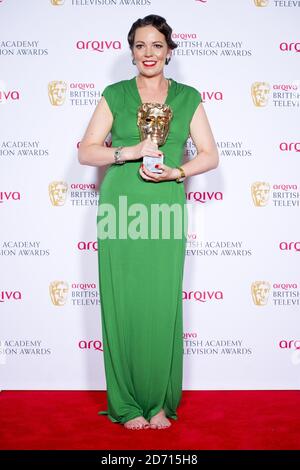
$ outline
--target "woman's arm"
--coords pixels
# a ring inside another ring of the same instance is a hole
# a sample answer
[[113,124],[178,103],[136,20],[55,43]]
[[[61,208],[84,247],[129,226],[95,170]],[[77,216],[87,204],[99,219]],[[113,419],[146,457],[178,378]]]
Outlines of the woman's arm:
[[[97,166],[100,167],[109,164],[115,163],[114,153],[116,149],[115,147],[107,147],[103,144],[112,127],[113,121],[113,116],[109,107],[104,97],[102,97],[95,109],[85,133],[80,143],[78,154],[78,159],[81,165]],[[155,156],[160,154],[157,148],[157,146],[150,141],[146,139],[135,146],[123,147],[121,157],[122,160],[135,160],[139,159],[145,155],[151,155]]]
[[[82,140],[81,140],[78,152],[78,159],[80,164],[94,166],[102,166],[114,163],[114,154],[115,148],[105,146],[104,144],[105,140],[111,129],[113,122],[113,116],[104,97],[102,97],[95,109]],[[124,152],[122,152],[122,158],[125,158]]]
[[[197,150],[197,155],[191,160],[183,165],[181,165],[187,177],[203,173],[216,168],[219,163],[219,155],[216,143],[213,136],[207,116],[202,103],[200,103],[197,108],[190,124],[190,134]],[[180,172],[176,168],[177,176],[180,176]]]

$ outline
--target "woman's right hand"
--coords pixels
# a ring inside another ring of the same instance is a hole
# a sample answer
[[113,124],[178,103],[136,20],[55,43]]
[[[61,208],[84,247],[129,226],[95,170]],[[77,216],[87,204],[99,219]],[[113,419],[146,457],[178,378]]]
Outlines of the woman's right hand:
[[134,160],[138,160],[146,156],[158,157],[161,156],[162,152],[158,150],[158,145],[153,142],[150,137],[149,135],[148,137],[135,146],[128,147],[129,153],[130,151],[130,157],[127,159]]

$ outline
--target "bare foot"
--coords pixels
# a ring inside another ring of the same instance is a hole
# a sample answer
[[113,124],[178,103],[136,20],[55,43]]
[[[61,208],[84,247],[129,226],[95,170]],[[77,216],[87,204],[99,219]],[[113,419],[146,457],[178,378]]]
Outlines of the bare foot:
[[135,430],[142,429],[146,429],[150,427],[150,423],[143,417],[142,416],[135,418],[128,421],[124,423],[124,427],[127,429]]
[[166,417],[164,410],[162,409],[154,416],[150,419],[150,425],[151,429],[162,429],[167,428],[171,426],[171,423]]

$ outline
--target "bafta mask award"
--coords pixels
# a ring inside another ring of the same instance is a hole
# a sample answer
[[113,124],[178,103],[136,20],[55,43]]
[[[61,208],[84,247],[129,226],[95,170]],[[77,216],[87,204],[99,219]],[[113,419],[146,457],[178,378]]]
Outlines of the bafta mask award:
[[[137,124],[139,128],[141,141],[149,137],[150,139],[159,146],[164,145],[168,135],[170,122],[173,116],[172,109],[167,104],[149,103],[143,103],[138,109],[138,115]],[[161,173],[162,170],[155,168],[155,164],[163,163],[164,154],[160,157],[143,156],[143,163],[148,170],[155,173]]]

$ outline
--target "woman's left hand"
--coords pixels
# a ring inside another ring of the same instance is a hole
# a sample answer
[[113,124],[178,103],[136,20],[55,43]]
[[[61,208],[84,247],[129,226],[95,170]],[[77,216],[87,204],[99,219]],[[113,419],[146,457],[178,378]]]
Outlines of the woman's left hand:
[[157,183],[163,181],[167,181],[174,180],[179,176],[178,173],[178,169],[170,167],[164,164],[160,163],[161,164],[157,164],[157,168],[163,170],[162,173],[155,173],[148,170],[145,166],[146,165],[141,165],[139,169],[139,172],[142,178],[147,181],[151,181]]

